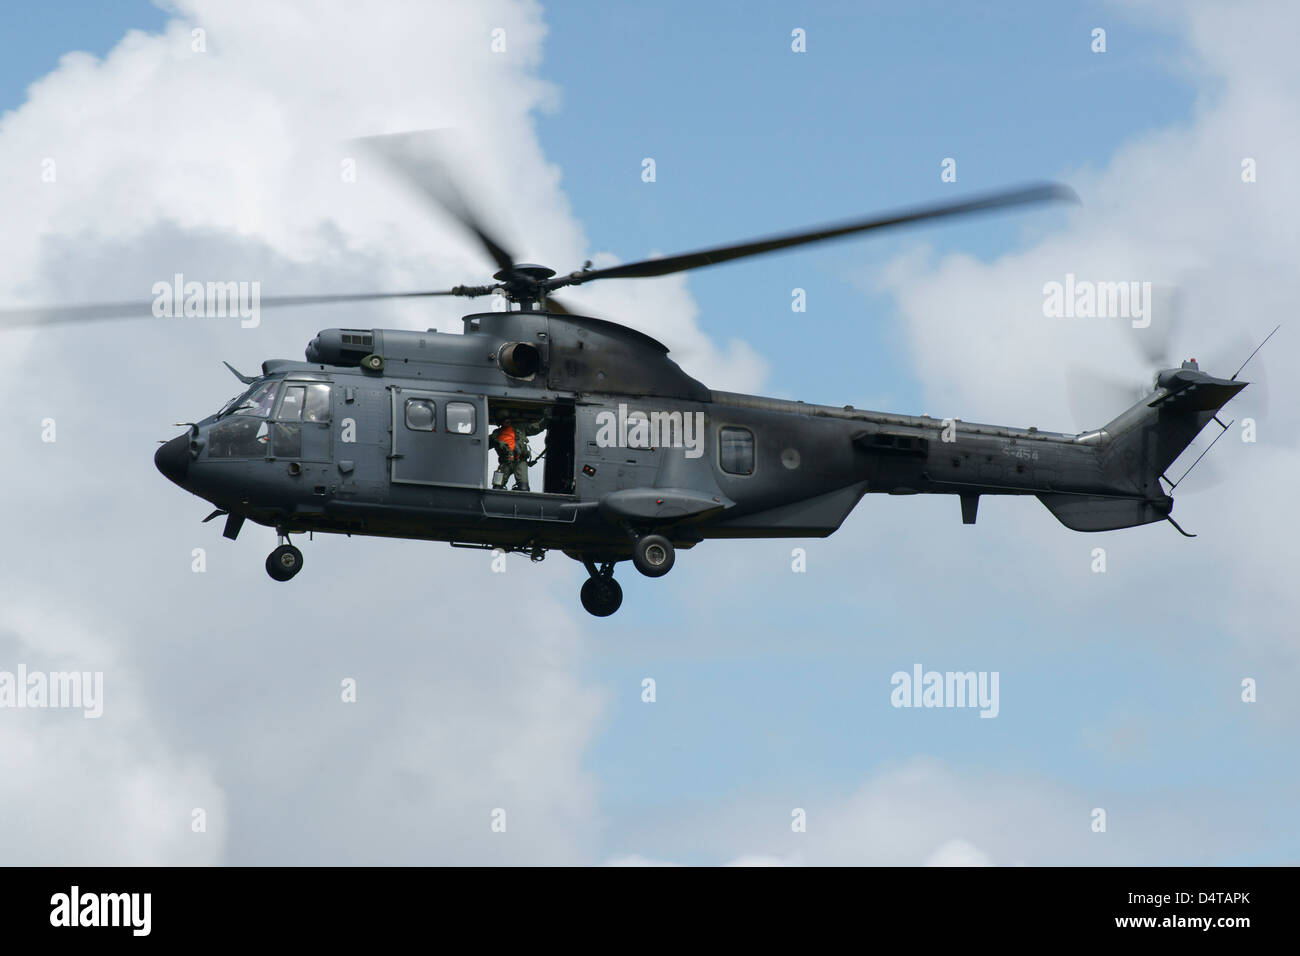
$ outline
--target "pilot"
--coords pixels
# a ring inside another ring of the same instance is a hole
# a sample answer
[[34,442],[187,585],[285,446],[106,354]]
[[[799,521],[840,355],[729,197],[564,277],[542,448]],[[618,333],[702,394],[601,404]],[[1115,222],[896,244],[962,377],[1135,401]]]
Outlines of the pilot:
[[497,451],[498,463],[492,479],[492,488],[504,489],[512,474],[515,482],[514,491],[529,492],[528,467],[536,461],[530,459],[529,437],[547,429],[549,415],[547,411],[540,420],[522,420],[516,424],[508,412],[499,421],[499,427],[489,435],[490,445]]

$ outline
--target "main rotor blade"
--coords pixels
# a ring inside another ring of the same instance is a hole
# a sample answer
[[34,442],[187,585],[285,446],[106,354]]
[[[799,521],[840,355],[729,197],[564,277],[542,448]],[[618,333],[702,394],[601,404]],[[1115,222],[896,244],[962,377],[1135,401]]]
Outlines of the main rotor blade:
[[[0,329],[87,321],[155,318],[153,302],[120,302],[46,307],[37,306],[0,310]],[[341,303],[397,299],[478,294],[478,289],[455,289],[451,290],[382,293],[330,294],[259,297],[258,308]],[[173,304],[173,318],[184,314],[183,301],[179,307]]]
[[1077,194],[1067,186],[1048,183],[990,193],[955,203],[942,203],[915,207],[865,219],[821,226],[813,229],[742,243],[715,247],[688,253],[581,272],[546,280],[549,288],[580,284],[597,279],[657,277],[793,247],[883,228],[931,219],[947,218],[1013,206],[1056,200],[1078,201]]
[[545,302],[545,310],[553,314],[568,315],[577,314],[563,302],[557,298],[552,296],[547,296]]
[[356,140],[382,159],[388,167],[414,189],[459,222],[476,237],[500,270],[512,270],[515,259],[502,242],[491,234],[459,190],[445,162],[433,150],[416,148],[421,139],[426,145],[435,131],[419,131],[363,137]]
[[554,314],[576,316],[599,319],[603,321],[610,321],[601,314],[588,309],[579,310],[575,308],[567,301],[562,301],[551,295],[547,295],[545,301],[544,311]]

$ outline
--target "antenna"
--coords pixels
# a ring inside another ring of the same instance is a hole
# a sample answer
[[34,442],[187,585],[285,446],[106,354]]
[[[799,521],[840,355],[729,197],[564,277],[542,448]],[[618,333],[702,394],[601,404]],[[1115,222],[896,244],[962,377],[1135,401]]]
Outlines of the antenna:
[[1237,377],[1249,362],[1263,347],[1280,328],[1280,323],[1265,338],[1250,354],[1230,379],[1236,381]]

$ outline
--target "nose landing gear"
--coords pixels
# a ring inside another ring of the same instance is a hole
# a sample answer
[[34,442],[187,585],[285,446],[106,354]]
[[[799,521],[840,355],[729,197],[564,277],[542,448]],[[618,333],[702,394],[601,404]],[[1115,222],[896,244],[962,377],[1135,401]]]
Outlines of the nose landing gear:
[[266,561],[266,569],[268,574],[272,579],[282,582],[290,580],[300,571],[303,565],[303,555],[299,549],[288,542],[287,535],[280,535],[280,539],[284,542],[272,551]]

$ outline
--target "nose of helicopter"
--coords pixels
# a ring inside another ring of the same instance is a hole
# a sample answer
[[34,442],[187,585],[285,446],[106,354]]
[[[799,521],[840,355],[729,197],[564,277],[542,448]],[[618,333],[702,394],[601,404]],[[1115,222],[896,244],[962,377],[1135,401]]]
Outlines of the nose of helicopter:
[[155,453],[155,464],[160,473],[174,483],[181,484],[186,476],[190,459],[190,436],[188,432],[162,444]]

